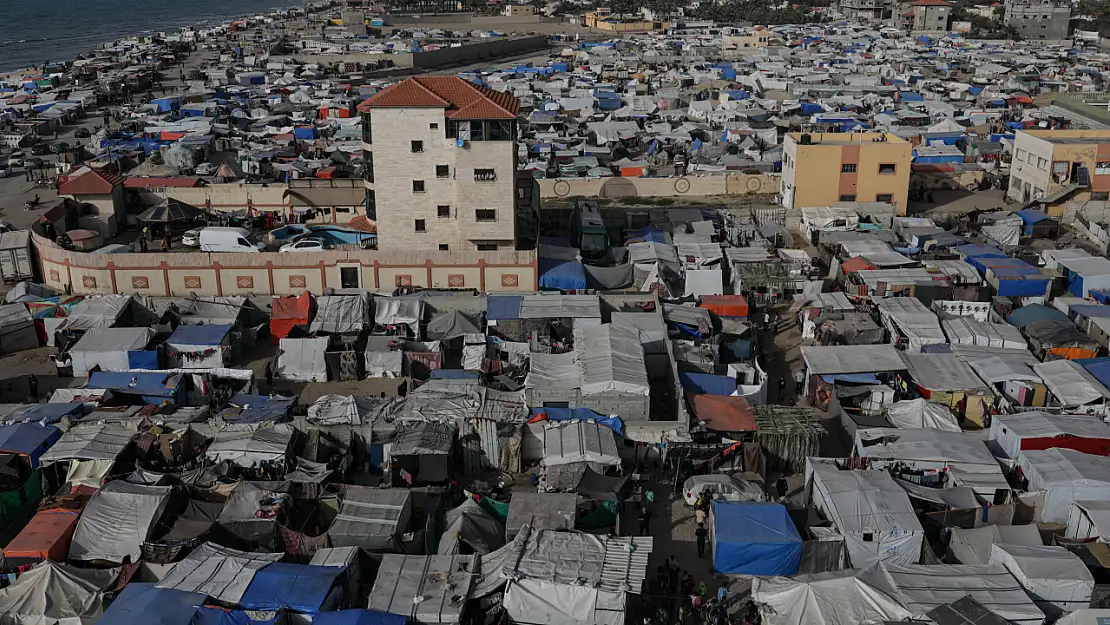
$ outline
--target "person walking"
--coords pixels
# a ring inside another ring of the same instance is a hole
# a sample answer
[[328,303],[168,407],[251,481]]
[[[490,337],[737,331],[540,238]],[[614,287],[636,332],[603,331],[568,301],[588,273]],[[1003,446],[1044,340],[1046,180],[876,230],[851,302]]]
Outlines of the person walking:
[[796,396],[800,397],[804,395],[805,379],[805,374],[804,369],[799,369],[795,372],[794,377],[796,384]]
[[649,516],[649,512],[646,506],[642,506],[640,510],[639,519],[639,524],[640,536],[646,536],[650,535]]
[[778,391],[778,395],[779,403],[784,403],[786,398],[785,396],[786,380],[785,376],[779,376],[777,385]]
[[[708,532],[703,523],[699,523],[695,533],[698,553],[698,557],[700,558],[704,557],[704,555],[707,539]],[[701,584],[701,595],[704,596],[705,592],[705,585],[703,581]]]
[[39,387],[39,383],[36,375],[32,373],[28,379],[29,394],[32,400],[37,402],[38,398]]
[[723,604],[727,597],[728,592],[726,584],[722,584],[719,588],[717,592],[717,601]]
[[170,240],[168,235],[163,237],[161,244],[161,252],[168,252],[170,248]]

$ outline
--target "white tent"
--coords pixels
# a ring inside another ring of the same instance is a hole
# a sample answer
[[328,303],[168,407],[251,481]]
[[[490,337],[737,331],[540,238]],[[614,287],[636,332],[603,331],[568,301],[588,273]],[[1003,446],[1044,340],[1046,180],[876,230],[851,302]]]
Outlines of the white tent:
[[424,308],[424,301],[419,298],[408,298],[377,297],[373,300],[374,316],[374,322],[378,325],[406,325],[412,330],[415,336],[419,339],[419,325],[422,319]]
[[1008,324],[996,324],[978,321],[964,316],[950,319],[942,320],[941,324],[950,343],[1014,349],[1027,349],[1027,342],[1016,327]]
[[992,546],[1000,543],[1033,546],[1044,545],[1035,523],[1025,525],[991,525],[975,528],[952,528],[948,550],[961,564],[989,564]]
[[1070,507],[1065,536],[1070,539],[1077,539],[1081,540],[1093,538],[1101,542],[1110,542],[1110,502],[1104,501],[1074,501]]
[[907,352],[919,352],[923,345],[946,343],[947,341],[936,314],[930,310],[916,298],[908,297],[878,298],[873,301],[877,303],[881,321],[892,334],[897,333],[907,340]]
[[[1010,459],[1017,458],[1022,448],[1023,442],[1032,439],[1047,439],[1060,438],[1063,444],[1070,440],[1081,439],[1089,439],[1097,441],[1105,448],[1110,448],[1110,426],[1099,419],[1089,416],[1059,415],[1038,411],[1030,411],[1009,415],[996,415],[992,420],[989,437]],[[1043,441],[1036,440],[1035,445],[1044,445]]]
[[889,595],[859,579],[858,570],[850,569],[826,573],[788,577],[755,577],[752,584],[752,599],[760,608],[763,625],[858,625],[865,622],[901,621],[910,617],[910,612]]
[[575,330],[575,342],[582,370],[582,382],[581,391],[584,396],[612,392],[646,396],[650,393],[643,348],[638,331],[627,327],[608,324]]
[[872,428],[856,430],[854,451],[860,456],[871,458],[873,463],[879,460],[904,463],[916,469],[947,469],[954,485],[969,486],[992,502],[997,489],[1011,489],[1000,467],[982,440],[971,434],[933,429],[914,429]]
[[1033,365],[1033,369],[1044,381],[1049,390],[1065,408],[1075,408],[1094,403],[1102,403],[1110,398],[1110,391],[1080,365],[1072,361],[1062,359]]
[[621,463],[617,448],[615,434],[611,429],[594,421],[566,421],[544,424],[544,464],[548,467],[581,462],[586,462],[603,467],[619,467]]
[[1110,609],[1079,609],[1057,621],[1057,625],[1104,625],[1110,617]]
[[234,605],[240,601],[257,571],[269,564],[281,560],[283,553],[247,553],[206,542],[179,562],[155,586],[159,588],[173,588],[184,591],[203,593],[221,602]]
[[78,424],[70,429],[48,450],[40,457],[40,463],[45,466],[57,462],[72,460],[113,461],[124,450],[138,430],[137,423],[93,423],[91,424]]
[[0,590],[0,625],[92,625],[97,622],[103,612],[104,590],[116,581],[118,569],[82,569],[47,560],[36,565],[29,571],[19,574],[14,583]]
[[1110,500],[1110,458],[1095,456],[1068,449],[1054,448],[1045,450],[1024,450],[1019,453],[1017,462],[1028,480],[1028,491],[1044,491],[1044,501],[1038,521],[1066,523],[1072,502],[1083,500]]
[[121,564],[128,556],[133,563],[141,557],[141,544],[146,541],[160,518],[171,494],[172,488],[134,484],[121,480],[116,480],[108,483],[94,494],[85,508],[75,531],[69,553],[70,559],[83,561],[102,560]]
[[256,467],[262,464],[285,461],[295,431],[291,424],[232,424],[224,426],[216,435],[204,455],[212,461],[218,463],[226,460],[240,467]]
[[1051,618],[1056,618],[1062,613],[1089,606],[1095,582],[1093,576],[1079,557],[1065,548],[1057,546],[1034,546],[995,544],[991,551],[990,564],[1002,564],[1021,584],[1038,605]]
[[812,505],[831,521],[844,538],[850,561],[855,567],[864,567],[881,560],[903,563],[915,563],[919,561],[924,532],[907,494],[886,471],[878,470],[857,471],[838,469],[832,465],[807,461],[807,486],[811,486]]
[[0,353],[10,353],[38,347],[39,343],[34,321],[25,305],[21,303],[0,305]]
[[1003,618],[1020,625],[1041,625],[1046,618],[1007,569],[1000,565],[899,565],[880,562],[859,574],[863,580],[893,597],[911,612],[913,617],[921,618],[934,608],[970,596],[987,608]]
[[86,333],[69,351],[73,366],[74,377],[86,376],[93,367],[99,365],[102,370],[130,370],[128,352],[144,350],[156,334],[152,328],[119,328],[103,327]]
[[397,378],[403,376],[403,361],[404,353],[400,351],[366,351],[364,354],[364,359],[366,374],[367,378]]
[[887,418],[890,423],[901,429],[909,429],[932,428],[939,430],[958,432],[962,431],[955,417],[948,408],[928,401],[922,398],[897,402],[887,408]]
[[329,338],[312,338],[294,339],[282,338],[279,342],[279,350],[276,373],[279,378],[307,382],[327,382],[327,369],[325,355],[329,342]]
[[132,300],[131,296],[110,294],[86,298],[78,303],[57,327],[58,330],[92,330],[112,327],[123,313]]
[[360,295],[346,295],[320,296],[316,299],[317,311],[309,328],[310,333],[327,333],[331,334],[352,333],[358,333],[370,323],[370,300],[367,294]]

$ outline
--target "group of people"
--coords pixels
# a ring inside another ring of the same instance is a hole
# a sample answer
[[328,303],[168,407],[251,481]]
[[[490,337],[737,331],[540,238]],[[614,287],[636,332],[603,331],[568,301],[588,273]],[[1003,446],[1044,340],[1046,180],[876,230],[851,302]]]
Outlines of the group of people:
[[714,595],[710,595],[710,586],[703,580],[695,582],[693,575],[680,567],[675,557],[671,555],[664,564],[657,567],[655,576],[648,581],[650,596],[677,600],[677,607],[674,611],[673,618],[666,601],[660,603],[653,617],[645,616],[643,625],[722,625],[728,622],[725,604],[729,592],[725,584],[720,584]]
[[[132,245],[132,251],[142,252],[143,253],[147,252],[151,239],[151,234],[149,226],[144,226],[141,234],[136,243]],[[161,238],[161,252],[169,252],[172,244],[170,235],[168,232]]]

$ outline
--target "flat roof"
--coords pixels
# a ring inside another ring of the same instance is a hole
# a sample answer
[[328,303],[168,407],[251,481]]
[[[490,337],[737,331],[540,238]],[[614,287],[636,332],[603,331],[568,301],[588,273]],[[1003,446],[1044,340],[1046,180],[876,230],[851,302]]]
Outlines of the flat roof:
[[1020,131],[1033,137],[1047,141],[1054,144],[1086,144],[1099,142],[1110,141],[1110,129],[1084,129],[1080,130],[1030,130]]
[[836,145],[878,143],[906,144],[908,142],[892,133],[871,132],[864,133],[788,133],[792,139],[800,144],[801,138],[804,134],[810,135],[811,144],[831,144]]

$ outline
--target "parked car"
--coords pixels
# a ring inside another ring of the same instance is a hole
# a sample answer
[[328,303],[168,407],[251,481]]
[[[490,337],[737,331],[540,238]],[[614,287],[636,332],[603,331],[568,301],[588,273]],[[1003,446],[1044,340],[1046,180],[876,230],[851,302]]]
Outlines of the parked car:
[[758,484],[725,474],[694,475],[683,483],[683,496],[686,503],[693,506],[700,495],[704,493],[712,499],[736,502],[749,501],[764,501],[766,497],[762,487]]
[[255,253],[263,251],[265,247],[263,243],[256,241],[248,229],[235,227],[206,227],[201,230],[198,237],[200,250],[208,252],[232,252]]
[[8,156],[7,165],[12,168],[22,167],[25,159],[26,155],[22,152],[17,151],[12,153]]
[[41,158],[35,157],[31,157],[25,159],[22,164],[25,168],[30,169],[38,169],[43,167],[44,162]]
[[40,156],[44,155],[49,154],[51,150],[49,144],[45,143],[38,143],[29,148],[32,155]]
[[78,127],[73,134],[77,138],[90,138],[91,134],[90,130],[84,127]]
[[55,154],[62,154],[67,152],[70,150],[70,146],[66,141],[62,141],[55,144],[51,147],[51,151]]
[[0,179],[6,178],[10,176],[12,172],[11,169],[4,164],[0,164]]
[[181,243],[186,246],[195,247],[200,246],[199,239],[201,228],[187,230],[182,236]]
[[304,237],[280,247],[278,251],[282,253],[291,252],[314,251],[321,251],[329,249],[330,245],[321,239],[310,237]]
[[215,174],[217,170],[217,166],[211,163],[205,162],[197,165],[195,169],[196,175],[201,176],[207,176]]

